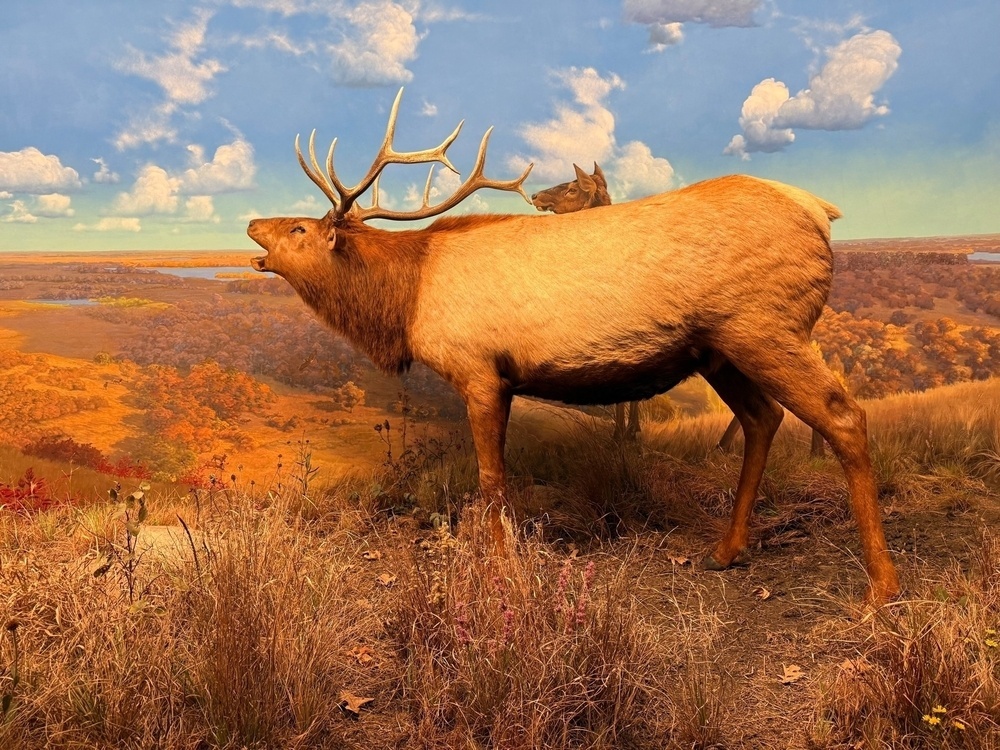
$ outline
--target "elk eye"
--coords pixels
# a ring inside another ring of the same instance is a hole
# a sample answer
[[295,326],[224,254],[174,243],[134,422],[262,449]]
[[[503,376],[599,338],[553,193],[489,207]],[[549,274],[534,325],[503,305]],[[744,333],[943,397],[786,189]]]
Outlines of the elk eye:
[[305,233],[306,231],[304,227],[300,225],[301,226],[297,226],[290,230],[290,233]]

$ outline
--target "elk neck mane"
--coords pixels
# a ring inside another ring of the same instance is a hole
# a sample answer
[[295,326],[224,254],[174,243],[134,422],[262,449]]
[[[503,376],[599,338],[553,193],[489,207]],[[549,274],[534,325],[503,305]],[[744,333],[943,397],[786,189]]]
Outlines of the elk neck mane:
[[335,263],[349,265],[344,273],[334,273],[332,286],[309,284],[301,291],[304,300],[373,361],[383,371],[394,374],[407,371],[414,360],[409,340],[409,329],[414,318],[422,268],[435,236],[466,231],[515,218],[517,215],[473,215],[440,218],[426,228],[394,231],[376,228],[348,218],[338,223]]

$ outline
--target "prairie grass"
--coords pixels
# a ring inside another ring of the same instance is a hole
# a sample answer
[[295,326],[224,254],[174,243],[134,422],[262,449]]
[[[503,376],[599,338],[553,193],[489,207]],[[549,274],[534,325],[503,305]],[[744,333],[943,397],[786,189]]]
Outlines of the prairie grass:
[[[122,508],[107,505],[104,485],[82,507],[66,504],[32,515],[0,512],[0,748],[452,748],[738,748],[747,720],[737,687],[747,679],[728,649],[738,585],[731,583],[726,602],[708,595],[709,580],[686,567],[683,576],[639,543],[682,527],[707,546],[727,521],[741,458],[714,450],[728,416],[715,414],[645,425],[639,445],[616,445],[609,424],[577,415],[513,424],[508,457],[518,524],[499,553],[487,534],[475,502],[475,456],[460,440],[394,455],[379,471],[321,483],[306,446],[269,480],[253,483],[241,475],[186,497],[154,484],[138,537],[181,516],[188,527],[170,549],[153,544],[130,547]],[[831,624],[852,654],[819,685],[808,740],[812,747],[1000,748],[1000,621],[1000,540],[987,532],[973,544],[969,569],[912,569],[911,596],[851,625]],[[867,403],[872,444],[885,504],[950,512],[984,507],[996,499],[1000,385],[991,382]],[[789,417],[776,439],[751,530],[763,548],[849,524],[847,493],[835,458],[809,459],[807,428]],[[15,479],[28,465],[0,451],[0,482]],[[773,633],[759,629],[748,634],[765,644]]]
[[1000,748],[1000,537],[986,530],[971,546],[976,565],[969,572],[952,567],[945,575],[925,578],[913,597],[886,607],[853,630],[855,656],[845,661],[825,689],[815,715],[813,738],[816,747],[860,746],[904,750],[939,748]]

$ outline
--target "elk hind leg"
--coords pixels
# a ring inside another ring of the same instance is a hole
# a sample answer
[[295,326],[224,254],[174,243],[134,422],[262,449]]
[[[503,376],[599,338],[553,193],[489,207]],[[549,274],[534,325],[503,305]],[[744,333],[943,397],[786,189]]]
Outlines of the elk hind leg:
[[486,505],[488,519],[495,548],[499,551],[503,550],[506,538],[502,521],[503,511],[508,511],[504,455],[505,442],[512,397],[498,384],[494,387],[467,388],[463,394],[466,405],[478,463],[480,492]]
[[783,418],[783,408],[732,364],[728,363],[705,378],[734,413],[744,432],[744,458],[736,493],[729,527],[710,555],[704,561],[705,569],[720,570],[745,560],[749,539],[749,522],[773,438]]
[[870,582],[869,599],[875,602],[887,601],[899,594],[899,580],[888,551],[877,502],[877,489],[870,459],[865,412],[840,384],[819,355],[804,341],[773,341],[768,345],[744,349],[736,360],[753,372],[755,380],[782,405],[824,437],[843,466],[849,488],[853,513],[859,528],[865,565]]

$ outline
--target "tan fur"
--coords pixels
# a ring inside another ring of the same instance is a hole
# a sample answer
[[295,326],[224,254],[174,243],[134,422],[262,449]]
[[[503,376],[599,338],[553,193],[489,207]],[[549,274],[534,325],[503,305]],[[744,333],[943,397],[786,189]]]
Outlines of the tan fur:
[[888,554],[877,507],[864,416],[809,345],[809,335],[827,297],[832,279],[829,221],[838,210],[802,190],[745,176],[728,176],[637,201],[563,215],[445,219],[417,232],[386,232],[348,221],[271,219],[252,222],[248,233],[270,253],[253,261],[255,268],[281,273],[323,318],[385,369],[398,369],[419,360],[453,383],[466,402],[478,457],[482,492],[503,505],[505,486],[503,448],[512,395],[535,395],[577,403],[612,403],[660,394],[694,372],[702,373],[739,417],[746,436],[744,463],[730,528],[705,564],[725,568],[748,548],[747,524],[782,404],[825,436],[844,465],[861,534],[873,599],[882,600],[898,593],[898,581]]

